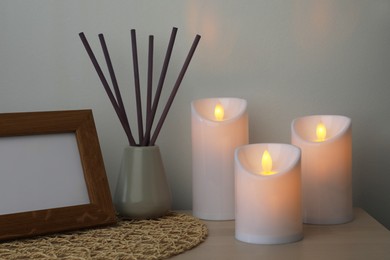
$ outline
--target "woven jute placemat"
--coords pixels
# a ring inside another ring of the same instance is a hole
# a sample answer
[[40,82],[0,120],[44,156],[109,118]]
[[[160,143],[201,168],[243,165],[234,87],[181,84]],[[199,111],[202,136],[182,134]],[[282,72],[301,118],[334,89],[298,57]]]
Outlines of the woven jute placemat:
[[169,213],[168,215],[154,220],[119,220],[117,225],[109,227],[65,233],[0,243],[0,259],[100,259],[104,260],[115,259],[162,259],[179,254],[196,246],[205,240],[207,236],[207,226],[195,217],[180,213]]

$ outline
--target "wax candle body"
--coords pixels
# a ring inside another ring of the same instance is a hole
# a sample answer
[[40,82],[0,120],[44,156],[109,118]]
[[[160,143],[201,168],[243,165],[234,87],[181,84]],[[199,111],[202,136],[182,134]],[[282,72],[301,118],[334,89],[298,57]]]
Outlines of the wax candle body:
[[[229,220],[234,219],[234,149],[239,146],[248,143],[248,118],[246,110],[247,104],[246,100],[235,98],[212,98],[208,99],[203,99],[192,102],[192,150],[193,184],[193,214],[199,218],[211,220]],[[217,105],[223,106],[223,116],[215,114]]]
[[[302,174],[303,196],[303,219],[304,223],[318,224],[338,224],[348,222],[353,218],[352,199],[352,150],[351,121],[348,117],[340,116],[321,115],[317,116],[309,116],[296,119],[292,122],[292,144],[301,148],[302,154]],[[318,140],[316,133],[316,126],[321,123],[326,127],[326,137],[322,140]]]
[[[302,230],[300,160],[300,151],[297,147],[286,144],[253,144],[237,148],[235,152],[235,177],[236,209],[235,236],[238,240],[249,243],[260,244],[277,244],[293,242],[302,239],[303,235]],[[262,167],[261,156],[266,148],[273,160],[273,174],[265,175],[262,172]]]

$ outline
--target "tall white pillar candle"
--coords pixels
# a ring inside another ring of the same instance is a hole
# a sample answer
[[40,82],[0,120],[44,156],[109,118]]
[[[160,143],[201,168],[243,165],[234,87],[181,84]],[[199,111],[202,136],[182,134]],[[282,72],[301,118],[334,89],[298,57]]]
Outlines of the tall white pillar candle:
[[352,198],[352,150],[351,119],[343,116],[323,115],[315,115],[295,119],[292,123],[291,129],[292,133],[292,144],[301,148],[302,154],[302,174],[303,196],[303,219],[304,223],[318,224],[339,224],[347,222],[353,219]]
[[253,144],[237,148],[235,152],[235,185],[236,207],[235,236],[238,240],[249,243],[258,244],[276,244],[287,243],[297,241],[303,238],[302,224],[301,193],[300,158],[300,149],[294,146],[286,144]]
[[192,111],[192,147],[193,181],[193,212],[194,216],[204,219],[213,220],[229,220],[234,219],[234,152],[235,148],[248,143],[248,127],[247,104],[246,100],[235,98],[211,98],[193,101],[191,105]]

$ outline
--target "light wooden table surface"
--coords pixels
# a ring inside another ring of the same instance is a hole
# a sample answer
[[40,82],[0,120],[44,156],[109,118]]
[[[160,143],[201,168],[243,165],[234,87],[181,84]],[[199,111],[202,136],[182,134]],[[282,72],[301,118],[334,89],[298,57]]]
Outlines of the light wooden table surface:
[[366,212],[359,208],[354,209],[355,217],[353,221],[349,223],[338,225],[304,225],[304,239],[298,242],[280,245],[257,245],[244,243],[235,239],[234,234],[234,221],[205,221],[209,230],[209,235],[206,241],[191,250],[172,258],[177,260],[196,259],[202,260],[213,259],[235,259],[239,260],[252,259],[285,259],[289,260],[300,259],[311,259],[315,260],[322,259],[334,260],[341,259],[365,259],[370,260],[379,259],[383,260],[390,259],[390,231],[378,222]]

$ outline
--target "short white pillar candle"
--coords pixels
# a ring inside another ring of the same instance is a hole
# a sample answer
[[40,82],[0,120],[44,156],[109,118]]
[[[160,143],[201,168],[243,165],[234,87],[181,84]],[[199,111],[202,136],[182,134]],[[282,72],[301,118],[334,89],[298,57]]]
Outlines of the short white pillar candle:
[[292,145],[286,144],[253,144],[237,148],[235,152],[235,175],[236,209],[235,234],[236,239],[244,242],[256,244],[277,244],[288,243],[300,240],[303,238],[301,199],[300,153],[300,149]]
[[248,143],[248,127],[247,104],[246,100],[235,98],[211,98],[193,101],[191,105],[192,111],[192,157],[193,179],[193,212],[194,216],[204,219],[213,220],[229,220],[234,219],[234,152],[235,148]]
[[291,129],[292,133],[292,144],[301,148],[302,154],[302,176],[303,198],[303,219],[304,223],[317,224],[339,224],[347,222],[353,219],[352,194],[352,150],[351,119],[345,116],[325,115],[318,115],[314,116],[308,116],[295,119],[292,123]]

